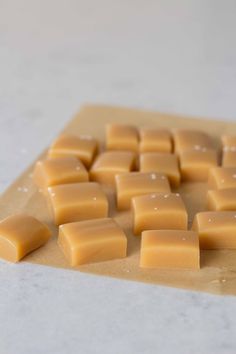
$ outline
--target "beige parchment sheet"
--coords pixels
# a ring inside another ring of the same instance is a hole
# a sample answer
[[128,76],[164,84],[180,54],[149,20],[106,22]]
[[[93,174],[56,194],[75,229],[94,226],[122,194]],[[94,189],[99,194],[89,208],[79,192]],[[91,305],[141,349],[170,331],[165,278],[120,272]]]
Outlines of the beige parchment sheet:
[[[201,251],[201,267],[200,271],[143,269],[139,268],[139,260],[140,238],[133,235],[131,229],[132,220],[130,212],[117,213],[115,207],[115,200],[113,192],[106,190],[110,201],[110,213],[125,230],[128,238],[128,256],[124,259],[80,266],[72,270],[124,279],[164,285],[168,286],[202,291],[219,294],[227,294],[236,295],[236,250],[206,251]],[[193,118],[132,109],[95,105],[86,105],[81,110],[65,127],[64,132],[80,134],[90,134],[99,140],[104,145],[106,123],[111,122],[130,123],[140,126],[166,127],[171,129],[182,128],[201,129],[212,135],[217,143],[221,134],[227,132],[236,133],[236,123],[218,121]],[[68,264],[57,244],[57,228],[53,225],[51,215],[44,197],[34,186],[32,180],[32,165],[12,184],[0,198],[0,219],[14,213],[25,212],[38,218],[49,225],[54,235],[47,244],[24,258],[24,262],[33,263],[55,267],[72,269]],[[189,215],[189,225],[190,227],[195,213],[199,211],[205,210],[206,194],[207,186],[202,183],[184,183],[179,189],[187,207]],[[27,193],[23,189],[27,187]]]

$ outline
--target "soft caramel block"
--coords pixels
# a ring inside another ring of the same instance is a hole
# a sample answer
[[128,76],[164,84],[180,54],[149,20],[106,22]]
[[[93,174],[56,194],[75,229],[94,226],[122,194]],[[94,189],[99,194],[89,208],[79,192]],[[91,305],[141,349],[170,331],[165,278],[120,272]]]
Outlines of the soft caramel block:
[[139,140],[138,131],[136,127],[131,125],[117,124],[110,124],[106,126],[106,146],[107,150],[124,150],[129,151],[138,152],[139,148]]
[[221,138],[223,149],[231,149],[232,151],[236,151],[236,135],[224,134]]
[[114,259],[126,257],[127,247],[127,239],[125,234],[118,224],[112,218],[105,218],[99,219],[71,223],[59,226],[59,235],[58,242],[71,266],[75,266],[95,262],[101,262]]
[[143,172],[154,172],[161,173],[165,174],[168,178],[172,187],[178,187],[180,183],[180,173],[178,163],[178,159],[176,155],[168,153],[159,153],[152,152],[148,153],[144,153],[140,154],[140,171]]
[[71,183],[78,182],[88,182],[88,173],[81,161],[75,157],[65,157],[63,158],[50,158],[46,160],[42,161],[38,161],[35,166],[33,175],[34,181],[38,187],[44,189],[50,186],[61,184]]
[[132,171],[135,167],[135,155],[133,152],[125,151],[108,151],[99,155],[95,161],[90,171],[90,176],[92,180],[104,184],[115,185],[115,175],[123,173]]
[[118,209],[121,210],[129,209],[131,205],[131,201],[132,197],[147,194],[158,192],[170,193],[170,188],[168,180],[166,176],[162,174],[152,173],[133,172],[129,173],[125,173],[120,175],[116,175],[116,183],[117,205]]
[[209,170],[208,185],[210,190],[211,189],[221,189],[232,188],[236,188],[236,167],[217,167]]
[[208,212],[201,212],[196,214],[193,222],[192,229],[193,230],[199,233],[200,248],[205,249],[236,249],[236,212],[230,211],[210,211]]
[[90,166],[98,149],[98,145],[96,140],[90,136],[83,135],[79,136],[73,135],[63,135],[58,137],[51,146],[49,150],[49,157],[57,157],[74,156],[78,158],[83,162],[86,167]]
[[191,150],[197,150],[208,149],[213,148],[213,144],[211,138],[204,132],[196,130],[192,130],[181,129],[174,131],[174,149],[177,154],[184,152],[182,151]]
[[222,166],[225,167],[236,167],[236,148],[235,151],[229,150],[230,149],[226,149],[223,151],[222,162]]
[[174,230],[151,230],[142,232],[141,249],[140,262],[140,266],[146,268],[168,268],[200,269],[199,237],[197,233],[192,231]]
[[209,210],[223,211],[232,210],[236,210],[236,188],[229,188],[227,189],[209,190],[207,193],[207,206]]
[[77,221],[85,220],[89,219],[102,218],[107,217],[108,213],[108,201],[106,196],[101,187],[98,183],[88,182],[79,183],[59,185],[48,188],[49,199],[50,201],[54,217],[54,221],[56,225]]
[[170,153],[172,150],[172,142],[171,133],[167,129],[149,128],[144,128],[140,129],[140,151],[141,153],[146,152],[163,152]]
[[181,176],[184,181],[202,182],[208,180],[208,175],[209,171],[212,167],[216,167],[218,164],[218,158],[217,151],[211,149],[207,150],[189,150],[185,151],[180,154],[180,162]]
[[154,194],[139,196],[132,198],[133,224],[133,229],[135,234],[138,235],[143,231],[147,230],[162,229],[176,229],[183,230],[187,229],[188,219],[187,211],[180,195],[173,193],[157,193],[159,194],[152,193]]
[[8,261],[12,262],[16,262],[23,258],[24,256],[43,245],[50,239],[51,233],[48,227],[35,218],[31,216],[23,214],[19,214],[10,216],[0,222],[0,257]]

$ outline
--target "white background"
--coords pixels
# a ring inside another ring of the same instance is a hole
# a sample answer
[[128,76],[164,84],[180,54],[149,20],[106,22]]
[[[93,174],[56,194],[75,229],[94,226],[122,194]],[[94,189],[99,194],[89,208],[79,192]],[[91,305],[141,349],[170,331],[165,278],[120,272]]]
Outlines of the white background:
[[[160,1],[120,0],[0,0],[0,190],[4,190],[15,178],[56,135],[67,121],[78,109],[83,102],[96,102],[131,106],[170,112],[236,120],[236,4],[235,0]],[[11,265],[0,261],[0,354],[78,353],[87,354],[150,354],[154,353],[201,354],[235,353],[236,299],[232,297],[221,297],[93,276],[76,272],[25,264]]]

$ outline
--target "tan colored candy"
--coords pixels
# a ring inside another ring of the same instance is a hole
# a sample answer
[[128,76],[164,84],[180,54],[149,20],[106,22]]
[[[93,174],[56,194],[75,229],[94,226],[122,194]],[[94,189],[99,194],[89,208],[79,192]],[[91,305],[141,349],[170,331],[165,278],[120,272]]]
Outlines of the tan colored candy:
[[133,170],[135,166],[135,155],[133,152],[123,151],[108,151],[99,155],[95,161],[90,171],[90,176],[92,180],[104,184],[115,185],[115,175],[118,174],[129,172]]
[[140,171],[143,172],[154,172],[161,173],[165,174],[168,178],[170,182],[170,184],[174,187],[178,187],[180,183],[180,173],[178,164],[178,160],[177,156],[173,154],[163,153],[158,153],[152,152],[154,153],[146,153],[140,154]]
[[119,210],[129,209],[131,205],[131,199],[135,196],[159,192],[170,193],[170,188],[168,180],[166,176],[161,174],[153,173],[131,172],[133,173],[125,173],[120,175],[116,175],[116,182],[117,202],[117,206]]
[[97,141],[90,136],[63,135],[58,137],[51,146],[49,150],[49,157],[57,157],[74,156],[80,159],[85,166],[89,167],[91,164],[97,151],[98,147]]
[[205,249],[232,249],[236,248],[236,212],[228,211],[212,211],[208,212],[201,212],[195,215],[194,221],[191,229],[199,233],[200,244],[200,248]]
[[186,209],[182,199],[179,194],[169,193],[161,193],[157,194],[153,193],[154,194],[148,195],[139,196],[132,198],[133,222],[133,226],[134,234],[139,235],[143,231],[147,230],[164,229],[178,229],[183,230],[187,229],[188,217]]
[[136,127],[131,125],[114,124],[110,124],[106,126],[106,148],[109,150],[122,150],[129,151],[138,152],[139,148],[139,142],[138,131]]
[[149,128],[144,128],[140,129],[140,151],[141,153],[148,152],[165,152],[170,153],[172,150],[172,146],[171,133],[167,129]]
[[199,241],[198,234],[192,231],[174,230],[153,230],[142,232],[140,266],[146,268],[170,268],[199,269],[200,267]]
[[208,182],[209,189],[221,189],[232,188],[236,188],[236,167],[218,167],[210,169],[209,173]]
[[85,182],[83,183],[79,183],[59,185],[48,188],[49,197],[51,204],[54,217],[54,221],[56,225],[77,221],[85,220],[89,219],[102,218],[107,217],[108,213],[108,201],[106,196],[101,187],[98,183],[89,183]]
[[232,149],[230,150],[235,151],[236,149],[236,135],[233,135],[225,134],[221,137],[222,145],[223,145],[223,149]]
[[224,152],[223,150],[222,165],[224,167],[236,167],[236,151],[229,150],[225,150]]
[[122,258],[126,257],[127,245],[127,239],[125,234],[118,224],[112,219],[106,218],[104,219],[99,219],[66,224],[59,227],[59,235],[58,242],[71,266],[75,266],[88,263],[97,262],[101,262],[118,258]]
[[50,158],[46,160],[42,161],[38,161],[35,166],[33,177],[35,182],[38,187],[43,189],[54,185],[70,183],[79,182],[88,182],[88,173],[84,166],[80,161],[80,160],[75,157],[65,157],[63,158]]
[[196,130],[192,130],[180,129],[175,131],[174,136],[174,149],[177,154],[179,154],[187,150],[196,150],[209,149],[213,148],[213,144],[211,138],[205,133],[201,131]]
[[199,181],[200,182],[207,181],[210,168],[218,166],[218,156],[216,150],[208,150],[202,149],[204,150],[189,150],[185,151],[180,154],[180,166],[182,179],[185,181],[191,181],[195,182]]
[[16,215],[10,216],[0,222],[0,257],[6,260],[14,263],[18,261],[24,257],[24,256],[38,248],[44,244],[50,239],[51,233],[48,227],[35,218],[31,216],[23,214],[18,214]]
[[227,188],[229,189],[209,190],[207,193],[207,205],[209,210],[225,211],[230,210],[236,210],[236,188]]

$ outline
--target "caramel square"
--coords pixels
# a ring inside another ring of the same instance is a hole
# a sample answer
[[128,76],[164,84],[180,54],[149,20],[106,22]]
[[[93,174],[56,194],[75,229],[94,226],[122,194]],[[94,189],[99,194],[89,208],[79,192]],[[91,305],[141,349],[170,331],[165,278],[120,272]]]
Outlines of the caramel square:
[[120,175],[116,175],[116,182],[117,204],[118,210],[124,210],[129,209],[131,205],[131,201],[132,197],[147,194],[158,192],[170,193],[170,188],[168,180],[166,176],[162,174],[152,173],[133,172],[131,173],[125,173]]
[[84,220],[96,218],[102,218],[107,217],[108,213],[108,201],[106,196],[101,187],[98,183],[90,182],[86,182],[82,183],[78,183],[59,185],[48,188],[49,200],[50,200],[53,212],[55,225],[58,225],[71,222]]
[[78,182],[88,182],[88,173],[81,161],[77,158],[72,156],[71,157],[57,158],[51,158],[42,161],[38,161],[35,166],[33,175],[34,181],[38,187],[44,189],[50,186],[61,184],[73,183]]
[[106,126],[106,146],[107,150],[124,150],[129,151],[138,152],[139,148],[139,140],[138,131],[136,127],[131,125],[119,124],[110,124]]
[[176,155],[167,153],[158,153],[152,152],[154,153],[144,153],[140,154],[140,171],[143,172],[154,172],[161,173],[165,174],[168,178],[172,187],[178,187],[180,183],[180,173],[178,163],[178,159]]
[[196,150],[209,149],[213,148],[213,143],[211,139],[204,131],[192,130],[180,129],[175,131],[174,136],[174,149],[177,154],[179,154],[187,150]]
[[141,153],[148,152],[162,152],[171,153],[172,149],[172,140],[170,131],[166,129],[150,128],[144,128],[140,129],[140,151]]
[[159,194],[152,193],[154,194],[139,196],[132,198],[133,222],[133,226],[134,234],[137,235],[141,234],[141,232],[146,230],[163,229],[178,229],[183,230],[187,229],[188,217],[186,209],[182,199],[179,194],[171,193],[157,193]]
[[210,150],[204,149],[202,150],[189,150],[185,151],[180,154],[180,162],[181,176],[184,181],[203,182],[208,180],[208,175],[209,171],[212,167],[216,167],[218,164],[218,156],[216,150]]
[[115,186],[115,175],[132,171],[135,167],[135,155],[133,152],[125,151],[106,151],[98,156],[93,165],[90,171],[90,176],[92,180],[100,183]]
[[221,138],[223,149],[231,149],[232,147],[232,151],[235,151],[236,149],[236,135],[224,134]]
[[200,247],[202,249],[236,249],[236,211],[210,211],[208,212],[201,212],[195,215],[194,221],[191,229],[199,233]]
[[199,239],[197,233],[192,231],[174,230],[151,230],[142,232],[140,266],[146,268],[151,268],[190,269],[200,269],[200,264]]
[[230,148],[228,149],[224,149],[222,159],[222,166],[225,167],[236,167],[236,149],[235,147],[235,151]]
[[24,214],[16,214],[6,218],[0,222],[0,257],[8,261],[13,262],[17,262],[29,253],[35,250],[43,245],[48,241],[51,236],[51,232],[47,226],[35,218],[31,216]]
[[221,189],[232,188],[236,188],[236,167],[216,167],[209,170],[208,184],[209,188],[210,189]]
[[74,156],[80,159],[86,167],[90,167],[91,164],[96,154],[98,147],[97,141],[89,135],[83,135],[79,136],[73,135],[63,135],[58,137],[51,146],[48,153],[50,157],[57,157]]
[[69,262],[71,266],[75,266],[85,264],[87,263],[100,262],[126,257],[127,247],[127,239],[125,233],[117,223],[113,219],[108,218],[98,219],[93,220],[76,222],[59,226],[59,233],[58,242],[62,250]]
[[236,210],[236,188],[230,188],[226,189],[222,189],[210,190],[207,193],[207,206],[209,210],[223,211],[232,210]]

